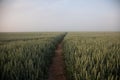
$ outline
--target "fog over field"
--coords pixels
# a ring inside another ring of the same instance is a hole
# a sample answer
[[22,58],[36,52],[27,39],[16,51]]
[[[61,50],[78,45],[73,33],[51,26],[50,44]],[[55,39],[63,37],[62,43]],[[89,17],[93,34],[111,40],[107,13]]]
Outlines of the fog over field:
[[120,25],[119,21],[120,17],[119,12],[120,14],[120,5],[119,7],[120,2],[117,2],[120,0],[1,0],[0,3],[0,32],[20,32],[39,31],[120,31]]

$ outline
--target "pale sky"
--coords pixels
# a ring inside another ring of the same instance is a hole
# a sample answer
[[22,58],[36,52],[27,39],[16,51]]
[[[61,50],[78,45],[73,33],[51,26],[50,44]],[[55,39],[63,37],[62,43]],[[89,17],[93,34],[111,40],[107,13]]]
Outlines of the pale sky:
[[120,31],[120,25],[119,21],[120,17],[120,5],[119,7],[120,2],[116,2],[120,0],[0,0],[0,32],[14,32],[37,31]]

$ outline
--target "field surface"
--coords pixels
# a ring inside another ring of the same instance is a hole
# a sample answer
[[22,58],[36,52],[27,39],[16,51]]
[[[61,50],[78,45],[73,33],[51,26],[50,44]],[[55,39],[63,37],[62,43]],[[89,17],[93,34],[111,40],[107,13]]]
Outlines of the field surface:
[[120,33],[105,32],[99,33],[101,32],[96,33],[96,32],[81,32],[77,33],[68,33],[66,37],[64,39],[63,44],[64,44],[63,48],[65,60],[67,74],[68,76],[68,80],[120,80]]
[[52,57],[54,54],[55,48],[56,50],[56,45],[62,40],[65,34],[66,33],[0,33],[0,80],[47,80],[48,78],[48,74],[49,66],[51,63]]
[[72,32],[66,33],[58,32],[60,33],[54,32],[50,32],[52,33],[46,32],[25,32],[23,33],[0,33],[0,80],[120,80],[120,32]]

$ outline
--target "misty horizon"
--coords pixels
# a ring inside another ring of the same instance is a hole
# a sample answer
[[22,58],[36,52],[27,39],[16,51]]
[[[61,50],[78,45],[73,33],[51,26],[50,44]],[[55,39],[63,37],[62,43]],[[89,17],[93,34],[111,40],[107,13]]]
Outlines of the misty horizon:
[[1,15],[0,13],[1,20],[0,27],[0,32],[40,32],[38,31],[45,32],[57,32],[61,31],[65,32],[74,31],[114,31],[120,31],[120,25],[119,21],[120,17],[119,15],[120,11],[119,1],[118,3],[117,0],[93,0],[89,1],[85,0],[62,0],[56,0],[58,1],[53,0],[49,1],[50,0],[39,0],[41,1],[36,0],[32,1],[33,0],[4,0],[0,2]]

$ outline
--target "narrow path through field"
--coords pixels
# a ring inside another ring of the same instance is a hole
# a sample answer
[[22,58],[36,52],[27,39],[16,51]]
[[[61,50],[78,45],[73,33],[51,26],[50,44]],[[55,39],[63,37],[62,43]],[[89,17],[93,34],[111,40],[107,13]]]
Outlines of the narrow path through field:
[[57,47],[55,51],[55,57],[54,55],[52,63],[49,69],[49,76],[48,80],[66,80],[65,72],[64,68],[65,68],[63,57],[62,52],[62,42],[58,44]]

